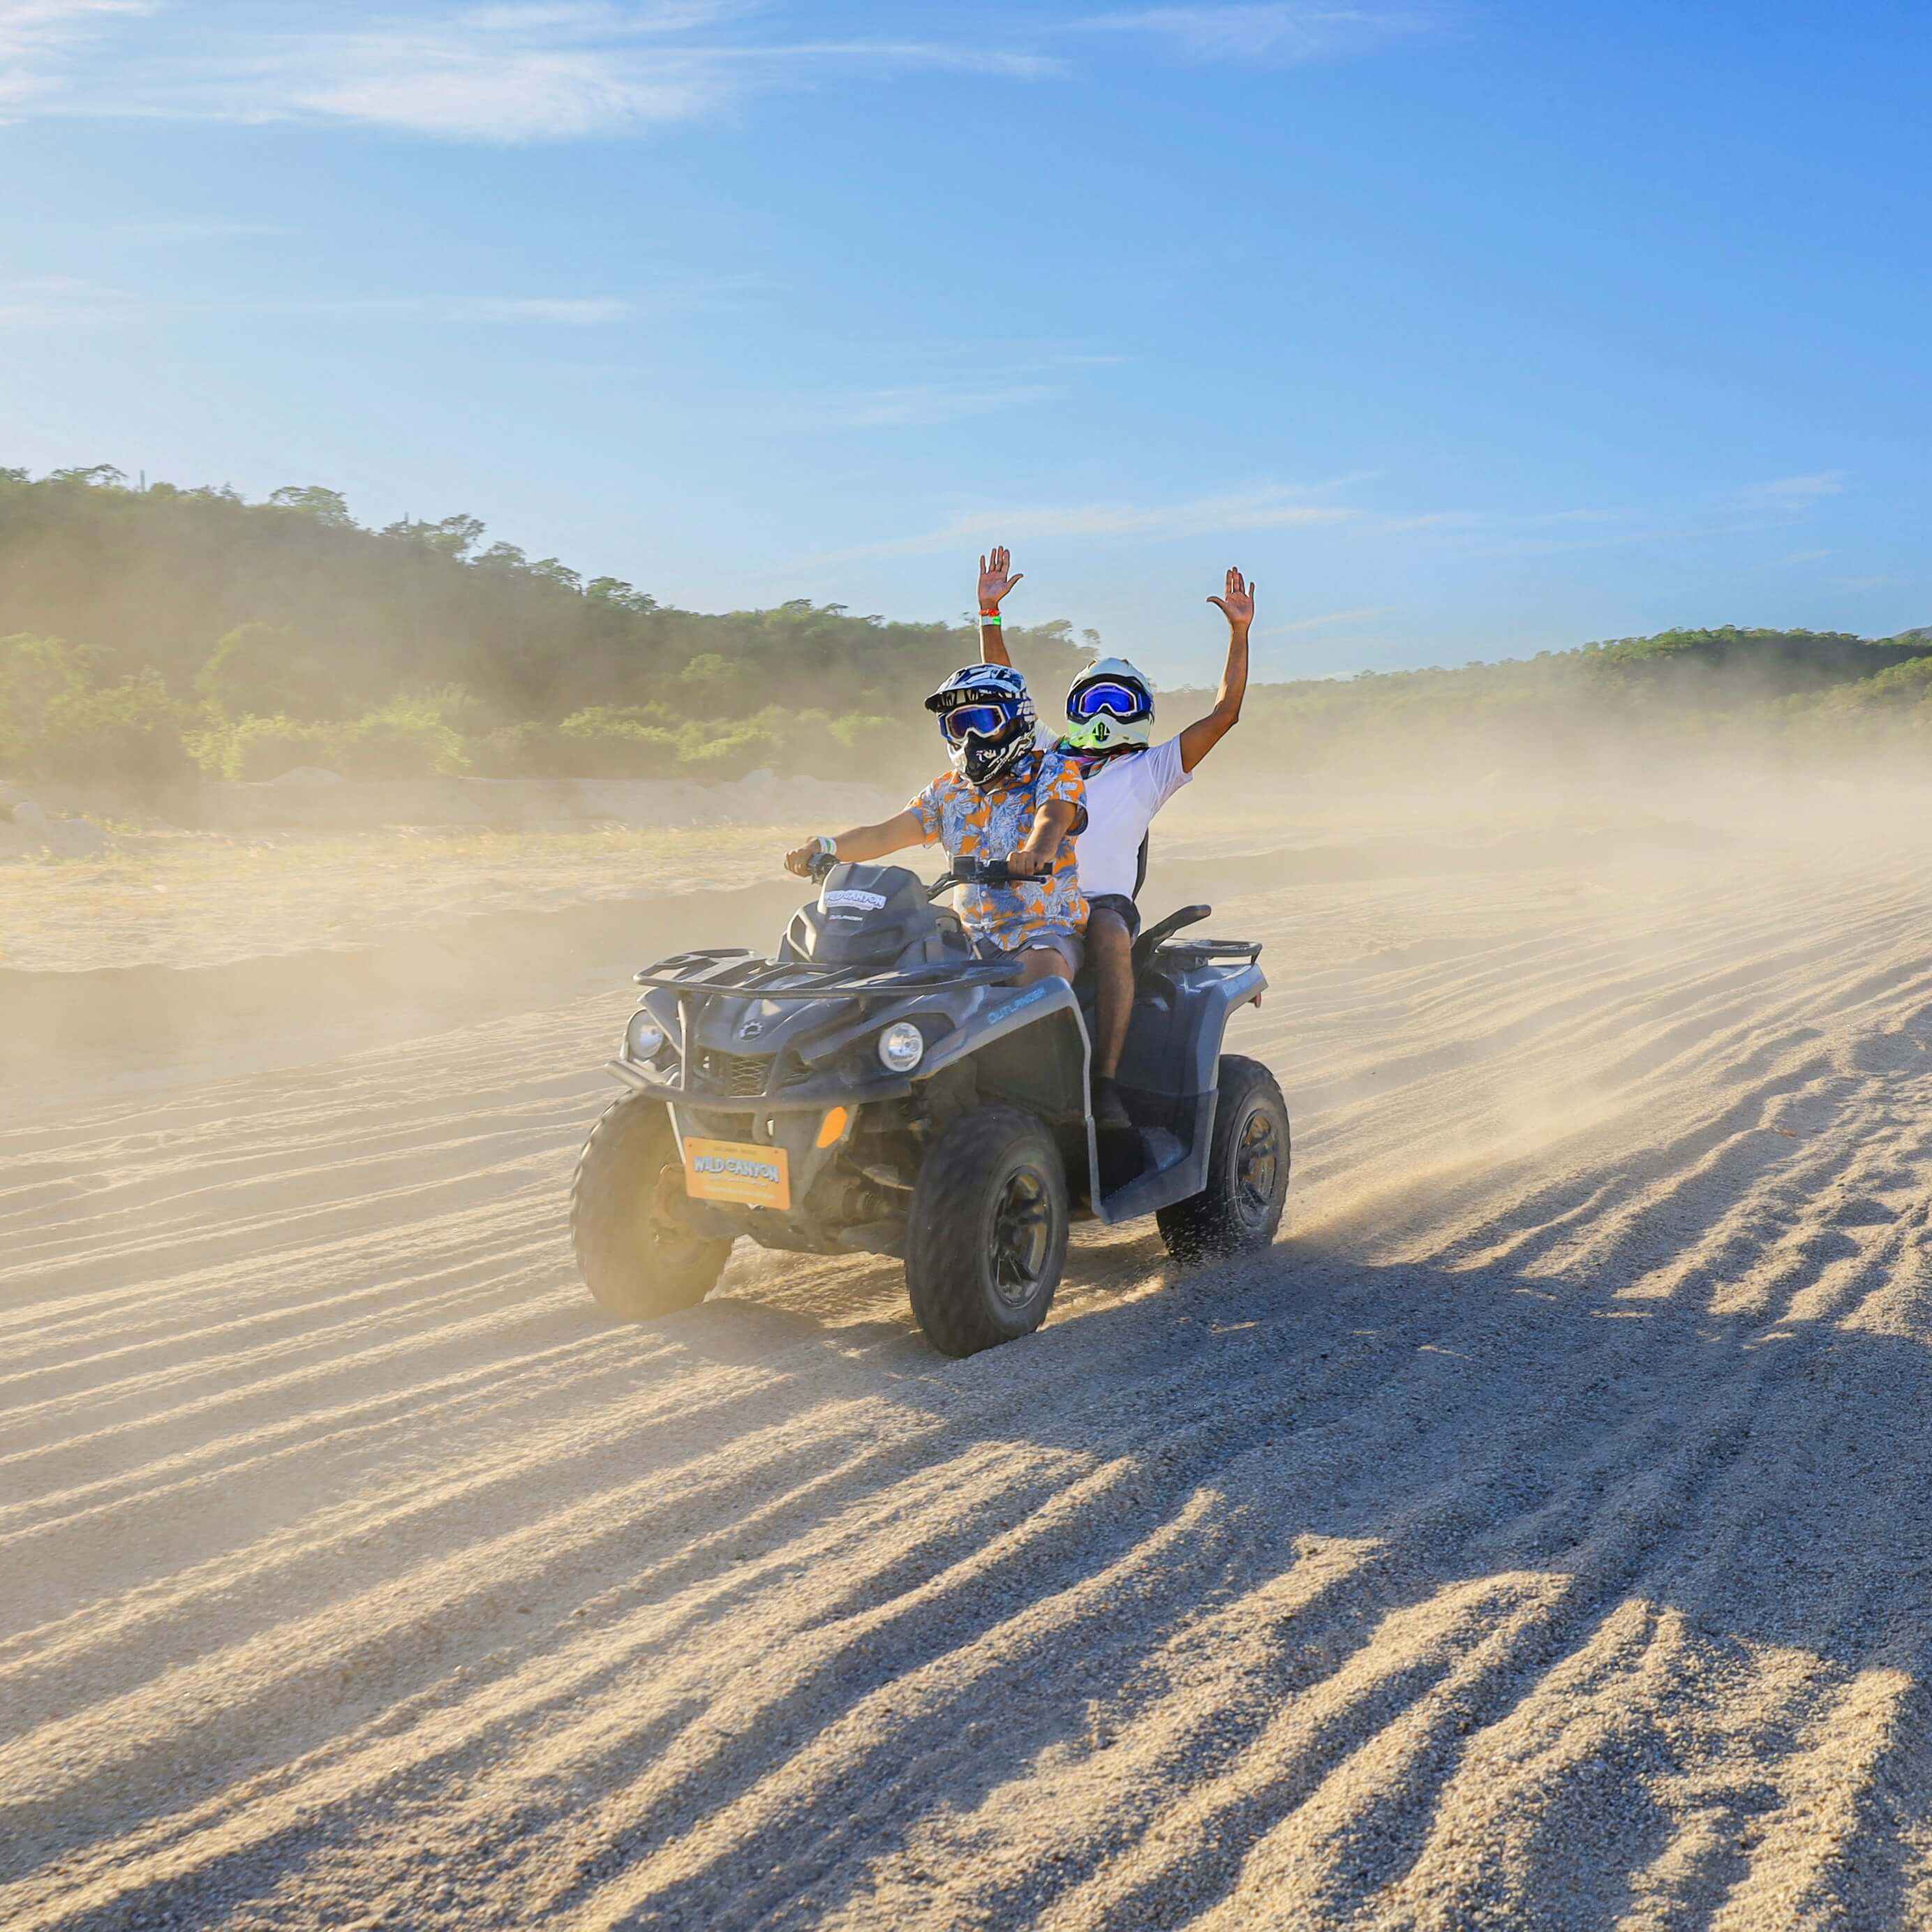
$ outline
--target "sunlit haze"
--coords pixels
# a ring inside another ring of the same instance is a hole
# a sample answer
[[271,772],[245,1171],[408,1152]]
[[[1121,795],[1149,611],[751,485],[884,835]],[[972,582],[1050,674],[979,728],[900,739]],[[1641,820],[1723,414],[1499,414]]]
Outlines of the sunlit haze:
[[185,484],[332,486],[364,522],[472,512],[497,536],[702,610],[809,597],[900,617],[956,616],[986,542],[1014,546],[1026,621],[1064,616],[1172,676],[1210,675],[1220,633],[1202,600],[1234,560],[1261,582],[1255,674],[1265,679],[1514,654],[1684,624],[1806,626],[1878,635],[1932,620],[1926,526],[1928,20],[1922,7],[1470,4],[1371,7],[773,4],[387,6],[18,0],[1,5],[0,464],[104,464]]

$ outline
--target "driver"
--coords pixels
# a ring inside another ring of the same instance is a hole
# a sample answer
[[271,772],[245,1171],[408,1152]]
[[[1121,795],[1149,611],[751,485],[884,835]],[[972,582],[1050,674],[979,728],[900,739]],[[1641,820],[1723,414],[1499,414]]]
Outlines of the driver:
[[890,820],[816,838],[786,854],[787,868],[808,878],[815,858],[865,862],[914,845],[942,844],[950,858],[1006,858],[1015,884],[964,886],[957,903],[961,919],[982,956],[1013,956],[1022,985],[1052,976],[1070,980],[1079,965],[1087,908],[1077,880],[1074,839],[1085,823],[1083,780],[1072,759],[1036,746],[1035,709],[1022,676],[1006,666],[977,663],[953,672],[925,704],[938,717],[951,765]]

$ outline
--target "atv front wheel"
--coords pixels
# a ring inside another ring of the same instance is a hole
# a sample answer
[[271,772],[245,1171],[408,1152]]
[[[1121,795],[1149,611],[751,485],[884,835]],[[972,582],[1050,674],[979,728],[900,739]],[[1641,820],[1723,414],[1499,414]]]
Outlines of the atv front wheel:
[[1219,1063],[1218,1089],[1206,1184],[1200,1193],[1156,1212],[1157,1226],[1170,1254],[1183,1262],[1223,1257],[1269,1246],[1275,1238],[1284,1209],[1290,1172],[1291,1134],[1286,1103],[1276,1080],[1266,1066],[1244,1056],[1224,1055]]
[[1053,1138],[1036,1117],[1013,1107],[988,1105],[962,1114],[937,1140],[922,1162],[910,1206],[905,1271],[913,1310],[932,1345],[946,1354],[959,1358],[1033,1332],[1044,1320],[1059,1282],[1067,1242],[1070,1211],[1064,1163]]
[[645,1318],[671,1312],[700,1303],[722,1271],[732,1244],[695,1234],[676,1216],[674,1204],[685,1196],[682,1172],[667,1109],[662,1102],[628,1094],[615,1100],[599,1118],[585,1144],[572,1180],[570,1212],[571,1234],[580,1270],[592,1297],[605,1311],[626,1318]]

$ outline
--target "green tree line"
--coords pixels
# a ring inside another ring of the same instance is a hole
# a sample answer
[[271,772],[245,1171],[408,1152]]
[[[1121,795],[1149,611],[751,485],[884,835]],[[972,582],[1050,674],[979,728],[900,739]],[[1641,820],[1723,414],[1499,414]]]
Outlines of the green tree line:
[[[292,486],[251,503],[226,488],[130,487],[120,472],[98,466],[43,476],[0,469],[0,776],[104,784],[157,797],[205,776],[261,780],[304,764],[372,778],[440,775],[732,778],[758,767],[902,782],[932,766],[935,747],[918,700],[977,647],[968,625],[898,623],[800,599],[770,608],[706,615],[661,605],[648,592],[495,542],[468,515],[362,527],[333,490]],[[1255,686],[1226,771],[1389,766],[1424,754],[1483,764],[1601,758],[1610,748],[1769,733],[1790,744],[1852,744],[1884,731],[1912,739],[1932,722],[1932,630],[1874,642],[1844,633],[1730,629],[1672,632],[1500,662]],[[1035,680],[1044,711],[1099,639],[1060,621],[1008,633],[1016,662]],[[1162,721],[1182,722],[1206,694],[1164,694]]]
[[[119,471],[96,466],[41,477],[0,469],[0,772],[161,790],[196,776],[262,779],[304,764],[364,778],[442,775],[730,778],[764,765],[829,776],[903,776],[931,766],[934,741],[916,701],[978,648],[967,625],[897,623],[800,599],[768,609],[706,615],[670,608],[620,579],[581,577],[556,558],[531,559],[466,515],[363,528],[334,490],[292,486],[252,503],[226,488],[130,487]],[[1030,663],[1064,682],[1087,655],[1064,621],[1013,634]]]

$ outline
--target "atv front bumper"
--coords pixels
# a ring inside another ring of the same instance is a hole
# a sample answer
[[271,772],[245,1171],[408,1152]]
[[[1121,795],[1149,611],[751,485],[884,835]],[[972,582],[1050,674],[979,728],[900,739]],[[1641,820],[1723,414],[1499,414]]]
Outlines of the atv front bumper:
[[786,1157],[793,1204],[788,1211],[693,1200],[683,1204],[681,1216],[697,1232],[716,1238],[748,1236],[768,1248],[810,1252],[902,1252],[909,1188],[879,1181],[868,1188],[860,1212],[851,1172],[836,1172],[865,1106],[906,1099],[914,1084],[907,1077],[885,1075],[856,1089],[850,1080],[830,1076],[770,1095],[744,1098],[685,1090],[628,1060],[607,1061],[607,1070],[628,1087],[665,1102],[681,1152],[686,1138],[698,1137],[782,1148]]

